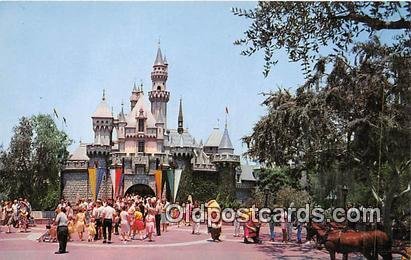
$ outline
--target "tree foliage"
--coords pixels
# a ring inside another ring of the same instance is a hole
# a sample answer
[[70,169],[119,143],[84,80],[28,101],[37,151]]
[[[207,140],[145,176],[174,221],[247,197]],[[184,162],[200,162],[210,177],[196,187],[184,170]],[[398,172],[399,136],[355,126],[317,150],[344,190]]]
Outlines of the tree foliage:
[[[284,47],[292,61],[302,61],[307,65],[303,68],[307,75],[306,82],[293,93],[285,89],[267,93],[263,105],[267,107],[267,114],[258,121],[253,129],[252,134],[243,138],[249,149],[247,155],[269,165],[284,165],[290,160],[303,164],[310,173],[315,175],[310,177],[316,183],[316,187],[311,186],[311,192],[315,191],[314,197],[322,203],[329,192],[335,190],[341,202],[341,186],[346,183],[350,190],[348,198],[366,206],[374,196],[374,203],[382,207],[386,227],[391,227],[391,214],[399,211],[399,204],[406,189],[411,179],[410,162],[411,156],[410,119],[411,111],[410,102],[411,96],[409,82],[411,76],[410,3],[354,2],[312,2],[308,3],[274,2],[260,2],[255,10],[235,12],[254,20],[246,34],[246,38],[236,43],[252,46],[244,54],[251,55],[261,48],[266,50],[266,72],[268,72],[273,52]],[[388,42],[382,43],[376,32],[383,29],[396,30],[396,36]],[[321,47],[334,44],[338,47],[330,54],[322,55]],[[366,31],[371,36],[368,40],[354,41],[362,39],[356,34]]]
[[267,76],[272,65],[277,63],[275,56],[276,50],[285,49],[291,62],[301,62],[305,73],[309,74],[312,68],[310,65],[316,62],[321,56],[322,46],[331,46],[334,54],[344,52],[350,49],[355,40],[362,36],[371,36],[382,30],[398,30],[411,28],[411,4],[406,2],[279,2],[260,1],[255,9],[249,10],[233,8],[233,14],[253,20],[248,30],[244,32],[244,38],[237,40],[235,44],[247,47],[241,54],[249,56],[261,50],[263,51],[265,60],[264,75]]
[[59,173],[68,157],[68,153],[67,148],[71,141],[63,131],[59,130],[50,116],[40,114],[30,118],[24,117],[21,118],[18,125],[13,128],[14,134],[7,150],[2,150],[0,156],[0,165],[2,165],[1,176],[1,188],[6,197],[10,199],[21,197],[25,197],[30,200],[34,209],[50,209],[54,207],[59,197],[59,188],[60,186]]

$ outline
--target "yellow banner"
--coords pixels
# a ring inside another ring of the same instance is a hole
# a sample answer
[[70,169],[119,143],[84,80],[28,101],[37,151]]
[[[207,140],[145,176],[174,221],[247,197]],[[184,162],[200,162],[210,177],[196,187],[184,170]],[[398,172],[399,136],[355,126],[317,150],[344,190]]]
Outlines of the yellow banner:
[[92,167],[94,168],[88,168],[89,180],[89,184],[91,192],[93,196],[94,201],[95,200],[97,199],[96,188],[97,177],[96,174],[96,168]]
[[156,196],[157,198],[161,198],[162,182],[162,170],[156,170],[155,173],[156,190]]

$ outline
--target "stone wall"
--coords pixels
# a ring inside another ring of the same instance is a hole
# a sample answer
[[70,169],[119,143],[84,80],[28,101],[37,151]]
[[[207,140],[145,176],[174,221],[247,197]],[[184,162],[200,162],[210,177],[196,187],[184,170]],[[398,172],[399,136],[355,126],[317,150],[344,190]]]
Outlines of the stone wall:
[[[63,197],[72,203],[75,203],[77,199],[84,198],[92,198],[91,190],[88,184],[88,174],[87,170],[79,170],[77,171],[63,172]],[[106,199],[112,197],[112,186],[111,181],[109,175],[105,176],[104,177],[98,194],[98,198]]]

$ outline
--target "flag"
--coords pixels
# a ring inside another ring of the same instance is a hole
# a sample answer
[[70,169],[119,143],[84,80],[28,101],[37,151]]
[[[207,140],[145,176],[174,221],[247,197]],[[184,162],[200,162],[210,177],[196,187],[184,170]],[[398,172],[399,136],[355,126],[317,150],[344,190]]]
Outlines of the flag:
[[229,113],[227,105],[225,108],[226,114],[228,114]]
[[55,108],[53,108],[54,116],[55,114],[56,118],[60,118],[59,117]]
[[88,173],[90,189],[94,199],[95,197],[96,199],[96,179],[97,181],[96,174],[96,168],[94,167],[90,167],[92,168],[88,168]]
[[167,177],[170,190],[170,193],[172,197],[171,199],[174,203],[175,200],[174,195],[174,171],[172,169],[168,169],[167,172]]
[[176,197],[177,194],[180,181],[182,172],[182,169],[175,169],[174,172],[174,192],[173,197],[175,201]]
[[120,187],[122,183],[123,175],[122,171],[122,167],[116,167],[115,172],[115,184],[114,189],[115,197],[117,197],[119,195],[120,191]]
[[161,198],[162,182],[162,171],[160,170],[156,170],[155,173],[156,192],[156,194],[157,198]]
[[106,170],[105,168],[99,167],[97,170],[97,182],[96,186],[95,201],[97,200],[98,195],[100,188],[103,178],[104,174],[105,174]]
[[63,117],[63,121],[65,125],[66,126],[67,126],[66,119],[67,118]]
[[110,176],[112,184],[113,197],[116,198],[116,168],[111,168],[110,171]]

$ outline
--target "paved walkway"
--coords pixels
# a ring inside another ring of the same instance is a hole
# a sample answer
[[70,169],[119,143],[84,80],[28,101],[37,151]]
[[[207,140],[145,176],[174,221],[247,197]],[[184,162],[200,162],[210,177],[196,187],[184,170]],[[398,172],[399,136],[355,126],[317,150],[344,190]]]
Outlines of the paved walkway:
[[[329,259],[327,251],[314,249],[311,243],[297,244],[293,242],[284,244],[279,241],[269,242],[267,235],[262,235],[263,243],[259,245],[251,244],[244,244],[242,238],[233,238],[233,226],[223,226],[222,238],[223,242],[218,243],[210,241],[205,225],[201,225],[201,235],[192,235],[190,227],[182,227],[170,226],[169,231],[156,238],[154,242],[134,240],[126,243],[122,242],[118,236],[114,236],[112,245],[104,244],[100,241],[93,242],[79,241],[69,242],[67,247],[70,254],[58,255],[53,254],[58,247],[58,243],[40,243],[35,240],[46,230],[43,226],[31,228],[29,233],[19,233],[5,234],[5,226],[0,234],[0,259],[22,259],[26,260],[47,259],[123,259],[176,259],[180,260],[189,259],[233,259],[237,260],[264,259]],[[350,254],[350,259],[362,259],[362,257]],[[268,234],[268,227],[263,227],[261,233]],[[278,240],[280,239],[280,230],[276,229]],[[73,240],[78,240],[76,233]],[[337,259],[342,259],[340,254]]]

